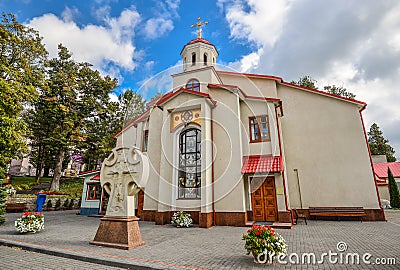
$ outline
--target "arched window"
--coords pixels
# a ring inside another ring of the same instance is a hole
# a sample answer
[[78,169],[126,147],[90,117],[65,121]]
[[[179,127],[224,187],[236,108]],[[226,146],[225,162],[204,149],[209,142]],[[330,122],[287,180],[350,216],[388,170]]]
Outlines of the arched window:
[[199,199],[201,196],[200,190],[201,184],[201,133],[199,129],[193,128],[183,130],[179,136],[179,153],[178,194],[178,198],[183,199]]
[[208,54],[204,53],[204,57],[202,58],[204,58],[203,63],[204,61],[204,65],[207,65],[207,55]]
[[188,81],[186,85],[186,88],[193,91],[200,91],[200,85],[199,81],[195,79],[192,79]]
[[195,65],[196,63],[196,53],[193,53],[192,56],[192,65]]

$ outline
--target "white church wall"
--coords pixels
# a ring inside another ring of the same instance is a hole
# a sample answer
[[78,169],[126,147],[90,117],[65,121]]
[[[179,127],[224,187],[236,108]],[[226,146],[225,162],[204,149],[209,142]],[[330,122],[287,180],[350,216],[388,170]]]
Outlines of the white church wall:
[[214,141],[216,148],[214,167],[215,187],[215,210],[218,212],[243,212],[246,210],[245,203],[245,194],[244,183],[240,169],[242,165],[242,149],[239,96],[226,91],[213,91],[212,97],[217,101],[217,106],[212,110],[213,118],[213,123]]
[[209,93],[209,90],[207,86],[210,83],[215,84],[219,84],[220,82],[215,71],[212,67],[207,67],[200,70],[189,71],[187,72],[176,74],[173,75],[173,89],[176,90],[186,86],[187,82],[192,79],[197,79],[200,83],[200,92],[207,93]]
[[251,78],[247,76],[241,75],[237,73],[235,74],[226,73],[222,72],[218,72],[218,73],[224,84],[229,85],[234,85],[239,87],[246,95],[250,96],[263,97],[276,98],[277,96],[276,83],[274,79],[262,78]]
[[[270,154],[275,156],[279,156],[279,142],[277,133],[277,129],[275,115],[274,104],[270,102],[254,100],[246,100],[241,102],[240,101],[241,121],[242,142],[243,148],[243,155],[251,155]],[[269,127],[271,140],[266,142],[250,143],[249,116],[259,116],[261,115],[268,115]]]
[[148,135],[148,148],[147,155],[149,159],[150,165],[149,179],[145,188],[145,192],[143,208],[145,210],[157,210],[158,204],[157,205],[158,198],[159,184],[160,166],[161,146],[160,148],[161,140],[161,131],[160,126],[162,126],[162,112],[159,108],[154,108],[151,113],[148,123],[149,134]]
[[298,181],[300,183],[302,208],[313,206],[360,206],[371,209],[379,207],[369,156],[358,107],[353,104],[317,94],[291,88],[281,85],[278,90],[279,96],[283,102],[282,132],[285,155],[291,207],[301,207],[300,202]]

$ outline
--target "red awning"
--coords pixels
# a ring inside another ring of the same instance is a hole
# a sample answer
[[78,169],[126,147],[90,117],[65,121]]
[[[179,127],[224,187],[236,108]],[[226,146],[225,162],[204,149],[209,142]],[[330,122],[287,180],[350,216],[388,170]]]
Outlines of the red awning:
[[243,159],[242,173],[275,173],[283,171],[281,161],[281,157],[279,156],[263,155],[253,155],[249,156],[244,156]]
[[100,178],[100,173],[96,175],[93,177],[89,179],[91,180],[98,180],[99,182]]

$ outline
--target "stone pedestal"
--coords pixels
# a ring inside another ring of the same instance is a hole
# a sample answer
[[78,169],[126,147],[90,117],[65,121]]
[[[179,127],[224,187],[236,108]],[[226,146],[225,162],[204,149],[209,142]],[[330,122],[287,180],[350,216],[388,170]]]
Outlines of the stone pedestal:
[[90,244],[103,246],[128,250],[142,245],[145,243],[142,240],[140,232],[138,223],[139,219],[135,216],[122,217],[116,216],[106,216],[102,218],[96,234],[94,240],[90,242]]

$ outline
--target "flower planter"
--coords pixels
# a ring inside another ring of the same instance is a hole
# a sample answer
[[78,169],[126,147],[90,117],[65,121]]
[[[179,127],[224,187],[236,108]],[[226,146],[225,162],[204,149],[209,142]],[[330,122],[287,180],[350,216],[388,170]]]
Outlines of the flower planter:
[[15,226],[17,231],[21,233],[35,233],[44,229],[44,217],[41,212],[26,212],[19,218],[15,221]]
[[255,263],[267,263],[271,264],[273,261],[273,256],[277,256],[281,254],[287,254],[287,246],[283,237],[274,231],[275,230],[268,226],[259,226],[253,225],[252,228],[247,230],[247,234],[243,234],[242,240],[245,240],[245,248],[248,254],[252,253]]

